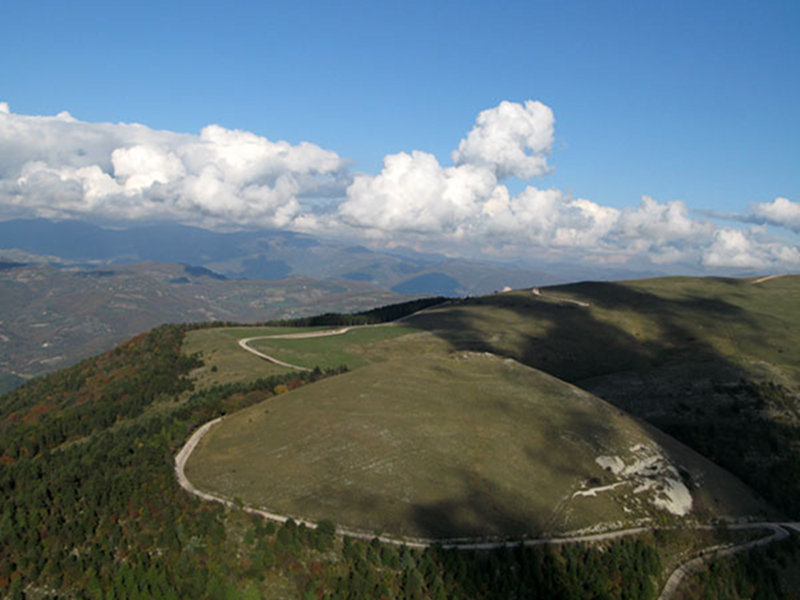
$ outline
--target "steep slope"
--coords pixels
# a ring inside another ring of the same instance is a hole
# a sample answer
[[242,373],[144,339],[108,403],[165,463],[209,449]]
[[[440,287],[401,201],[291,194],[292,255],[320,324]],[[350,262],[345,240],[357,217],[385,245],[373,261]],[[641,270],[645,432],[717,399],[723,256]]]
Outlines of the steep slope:
[[[544,373],[510,359],[468,351],[448,352],[447,344],[430,333],[411,333],[371,346],[379,361],[230,415],[206,435],[187,462],[186,475],[199,489],[281,513],[317,520],[328,517],[350,528],[423,538],[504,537],[541,536],[589,527],[615,527],[625,523],[690,516],[704,521],[719,515],[760,515],[775,514],[739,481],[672,439],[642,425],[592,395]],[[346,346],[347,334],[328,338]],[[274,340],[279,353],[290,340]],[[312,340],[291,340],[298,348]]]
[[800,346],[797,342],[800,325],[800,275],[764,279],[668,278],[618,283],[585,283],[509,293],[463,301],[422,313],[409,320],[411,324],[432,331],[455,349],[484,350],[513,358],[582,387],[665,430],[745,480],[774,503],[795,515],[800,514]]

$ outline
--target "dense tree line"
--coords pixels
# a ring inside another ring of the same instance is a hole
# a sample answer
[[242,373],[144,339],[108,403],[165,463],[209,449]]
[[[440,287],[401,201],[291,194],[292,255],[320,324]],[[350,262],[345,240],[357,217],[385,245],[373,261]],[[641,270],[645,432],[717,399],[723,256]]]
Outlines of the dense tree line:
[[779,600],[797,596],[788,596],[784,591],[781,581],[784,576],[792,574],[796,579],[800,564],[800,539],[794,535],[789,538],[751,551],[746,554],[712,561],[706,569],[691,579],[681,590],[683,598],[712,598],[720,600]]
[[434,599],[496,599],[521,598],[584,599],[614,598],[647,600],[657,596],[655,581],[661,570],[660,559],[654,547],[640,540],[621,540],[594,547],[582,544],[538,547],[511,546],[495,550],[467,551],[434,547],[420,550],[383,545],[374,540],[370,544],[345,538],[342,551],[347,571],[338,577],[334,589],[323,596],[331,600],[383,598]]
[[335,536],[335,525],[327,520],[314,529],[290,521],[280,526],[240,511],[196,499],[176,485],[173,458],[192,430],[207,420],[331,374],[318,369],[193,391],[187,376],[199,359],[180,355],[184,326],[163,326],[108,353],[29,383],[0,400],[0,597],[67,597],[93,599],[148,598],[262,598],[265,590],[277,586],[302,599],[413,598],[653,598],[660,569],[658,553],[652,541],[627,539],[596,546],[578,545],[539,548],[510,547],[492,551],[466,552],[436,548],[420,550]]
[[12,461],[21,455],[34,456],[44,450],[54,448],[71,439],[78,439],[95,432],[103,431],[119,420],[134,418],[157,400],[172,397],[192,388],[191,383],[185,376],[191,369],[202,364],[198,358],[181,354],[182,327],[166,325],[134,338],[109,352],[48,376],[35,379],[3,396],[0,408],[0,456]]
[[16,596],[29,586],[52,588],[76,597],[202,597],[195,580],[207,580],[209,559],[223,566],[231,562],[224,550],[226,520],[223,509],[197,502],[176,486],[173,469],[174,454],[194,427],[228,410],[267,398],[278,386],[293,387],[331,374],[315,371],[264,378],[246,385],[228,385],[192,393],[183,403],[176,400],[192,388],[186,374],[200,362],[180,354],[183,327],[165,326],[137,338],[108,353],[30,383],[0,399],[2,410],[0,481],[0,591]]
[[341,325],[345,326],[379,324],[397,320],[429,307],[445,302],[448,298],[442,297],[430,297],[426,298],[388,305],[352,314],[328,313],[310,317],[286,320],[278,322],[272,322],[273,325],[277,324],[293,326],[328,326]]
[[[371,325],[391,322],[408,316],[423,309],[440,304],[449,299],[445,297],[428,297],[420,299],[387,305],[355,313],[326,313],[319,315],[289,319],[275,320],[247,324],[247,326],[258,326],[313,327]],[[227,321],[217,321],[213,322],[194,323],[186,326],[192,329],[223,327],[244,326],[244,324]]]

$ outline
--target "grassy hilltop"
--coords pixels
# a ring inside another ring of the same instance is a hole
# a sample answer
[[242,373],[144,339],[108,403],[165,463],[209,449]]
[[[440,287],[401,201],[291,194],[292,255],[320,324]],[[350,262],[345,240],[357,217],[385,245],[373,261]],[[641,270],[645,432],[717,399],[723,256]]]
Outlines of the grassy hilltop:
[[637,446],[648,458],[659,452],[669,455],[679,466],[695,500],[692,507],[696,516],[768,514],[768,510],[745,486],[665,436],[659,436],[593,396],[513,360],[469,352],[447,354],[429,334],[411,334],[394,342],[403,346],[405,359],[382,361],[273,399],[229,416],[201,442],[187,465],[187,476],[202,489],[282,513],[316,520],[330,518],[350,528],[401,535],[440,538],[494,536],[509,537],[534,536],[650,517],[667,518],[674,513],[657,507],[657,500],[668,498],[655,490],[632,494],[648,477],[618,478],[597,462],[598,456],[617,457],[631,465],[638,457]]
[[[781,496],[794,482],[774,481],[747,472],[760,457],[768,469],[793,469],[791,396],[778,406],[769,394],[791,394],[798,376],[796,351],[783,337],[800,319],[792,297],[799,279],[787,277],[765,281],[677,278],[615,284],[579,284],[455,301],[418,313],[399,326],[353,330],[344,335],[309,339],[263,339],[251,343],[261,351],[301,366],[346,364],[355,371],[232,416],[206,436],[187,466],[187,474],[203,489],[283,513],[314,518],[330,517],[350,527],[423,537],[536,535],[597,525],[685,515],[674,505],[683,485],[692,498],[686,514],[704,521],[718,515],[771,514],[770,510],[737,480],[667,436],[642,425],[565,381],[599,392],[610,401],[658,425],[745,478],[778,505],[791,510],[795,498]],[[660,479],[635,479],[630,465],[657,462],[656,454],[665,456]],[[789,439],[783,453],[757,454],[781,434]],[[732,435],[756,438],[752,446],[729,443]],[[609,467],[609,456],[618,458],[625,476]],[[627,383],[638,378],[653,382],[649,387]],[[653,485],[649,493],[631,493],[645,484]]]
[[[520,302],[517,327],[525,335],[542,329],[541,310],[568,316],[591,332],[604,288],[587,283],[579,301],[595,286],[595,305],[579,306],[554,297],[579,293],[569,288],[514,293],[450,303],[395,326],[356,330],[334,339],[254,341],[264,353],[294,352],[294,360],[347,362],[351,373],[292,372],[243,353],[236,340],[287,329],[161,327],[70,368],[33,380],[0,398],[0,596],[14,598],[476,598],[549,597],[655,598],[674,566],[700,548],[762,536],[757,532],[664,528],[682,518],[668,509],[686,506],[683,489],[692,491],[690,518],[706,518],[725,510],[770,512],[742,484],[675,441],[542,368],[533,369],[503,336],[519,334],[493,325],[509,318],[508,301]],[[590,349],[603,366],[605,349],[633,358],[627,371],[592,368],[573,381],[594,391],[618,381],[631,386],[604,397],[676,426],[703,425],[702,410],[717,424],[716,434],[700,436],[711,447],[748,448],[743,426],[785,438],[763,438],[770,444],[798,438],[791,417],[797,405],[791,347],[796,277],[757,283],[725,281],[715,302],[740,303],[748,324],[780,320],[770,331],[771,358],[726,357],[725,350],[709,351],[695,368],[679,344],[700,344],[702,337],[659,349],[663,337],[640,349],[624,334],[583,343],[545,355],[591,366]],[[177,485],[172,460],[193,429],[222,414],[224,423],[199,451],[211,459],[195,465],[212,477],[215,466],[238,455],[229,480],[214,483],[256,502],[278,473],[288,512],[329,515],[335,505],[343,522],[373,527],[373,517],[424,535],[534,533],[618,518],[655,517],[656,529],[630,538],[590,544],[466,551],[409,548],[333,536],[330,521],[315,531],[290,521],[282,527],[189,495]],[[690,584],[689,597],[750,597],[779,598],[796,583],[800,546],[795,536],[717,566]],[[271,471],[241,477],[242,456],[271,462]],[[548,341],[547,327],[562,335],[570,327],[545,319],[544,333],[516,339]],[[341,495],[305,493],[324,479],[341,486]],[[787,485],[795,485],[787,466],[792,454],[772,453]],[[663,285],[680,297],[680,284],[710,290],[703,279]],[[667,310],[647,316],[648,322],[678,318]],[[682,307],[660,290],[662,309]],[[662,285],[653,281],[619,284],[623,289]],[[747,315],[759,293],[762,308],[758,315]],[[714,303],[706,304],[708,323],[714,325]],[[780,501],[781,488],[760,487]],[[402,507],[402,492],[413,494],[414,502]],[[719,444],[726,436],[739,436],[739,444]],[[477,323],[461,328],[466,310]],[[600,323],[596,331],[614,332],[616,326]],[[367,460],[366,447],[385,461]],[[681,386],[692,381],[696,396]]]
[[539,297],[528,290],[473,299],[422,313],[409,319],[409,324],[430,330],[456,348],[484,350],[515,359],[584,388],[664,430],[745,480],[780,508],[800,517],[800,349],[796,341],[800,327],[800,276],[792,275],[763,280],[677,277],[618,283],[581,283],[542,289]]

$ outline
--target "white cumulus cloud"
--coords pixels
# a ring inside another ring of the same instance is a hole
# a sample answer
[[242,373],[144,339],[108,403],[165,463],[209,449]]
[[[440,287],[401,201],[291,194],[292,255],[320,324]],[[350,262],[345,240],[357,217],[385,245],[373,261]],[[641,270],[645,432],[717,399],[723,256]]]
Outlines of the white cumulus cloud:
[[356,175],[337,211],[337,217],[349,227],[362,230],[372,237],[399,238],[422,234],[435,234],[440,240],[476,243],[552,245],[562,247],[589,247],[597,243],[610,231],[617,219],[619,211],[584,199],[574,199],[555,189],[542,190],[529,185],[515,197],[500,181],[507,176],[530,177],[548,172],[547,159],[553,139],[553,113],[548,107],[538,102],[527,101],[523,104],[507,102],[479,114],[472,129],[453,153],[454,166],[442,166],[433,154],[419,151],[389,155],[384,160],[383,168],[378,175]]
[[693,260],[697,254],[697,246],[708,243],[716,227],[712,223],[691,218],[687,207],[683,202],[676,200],[661,203],[645,194],[638,207],[627,207],[622,210],[613,230],[613,237],[617,246],[625,248],[627,252],[647,255],[655,264],[667,264]]
[[[307,221],[309,228],[330,230],[343,225],[350,233],[390,243],[409,243],[424,249],[451,248],[501,255],[505,252],[616,264],[643,258],[656,265],[682,264],[702,268],[730,267],[776,269],[794,263],[797,247],[768,240],[753,232],[720,228],[711,221],[693,217],[685,203],[678,200],[661,202],[644,195],[639,205],[619,209],[569,195],[558,189],[541,189],[530,184],[514,196],[502,182],[507,177],[527,178],[548,172],[547,160],[553,140],[553,112],[541,103],[528,101],[523,104],[507,102],[479,114],[473,127],[452,155],[454,166],[441,165],[434,155],[419,151],[388,155],[378,175],[357,174],[331,219]],[[786,218],[794,207],[777,204]]]
[[710,223],[695,220],[690,217],[688,208],[683,202],[676,200],[660,203],[656,200],[648,196],[643,196],[638,207],[624,209],[621,213],[617,227],[620,238],[645,240],[650,245],[659,246],[667,244],[692,240],[705,237],[710,233],[713,227]]
[[204,128],[199,135],[154,130],[139,124],[81,122],[65,112],[55,116],[32,116],[13,114],[5,103],[0,111],[0,203],[5,214],[56,217],[99,217],[109,219],[173,219],[185,223],[207,225],[287,226],[304,211],[300,199],[337,190],[341,196],[348,182],[347,162],[335,153],[309,143],[293,145],[284,141],[275,142],[250,132],[226,129],[215,124]]
[[435,235],[437,239],[474,243],[533,244],[538,246],[589,247],[598,243],[613,227],[620,211],[583,199],[574,199],[555,189],[540,189],[528,185],[518,196],[511,195],[505,186],[497,182],[492,170],[468,164],[443,168],[432,154],[416,151],[410,154],[402,153],[386,157],[383,170],[376,176],[358,175],[347,191],[347,198],[338,206],[338,218],[348,226],[367,231],[371,237],[406,238],[410,235]]
[[714,232],[712,242],[706,249],[703,255],[702,261],[705,266],[712,267],[765,268],[785,267],[794,268],[800,267],[800,251],[795,247],[784,244],[759,240],[755,231],[751,231],[728,228],[723,228]]
[[[346,160],[333,151],[305,142],[274,141],[254,133],[209,124],[196,135],[155,130],[140,124],[84,122],[64,112],[54,116],[29,116],[12,113],[6,103],[0,103],[0,217],[98,218],[117,221],[162,219],[209,227],[278,227],[367,240],[390,246],[400,244],[474,257],[480,254],[621,264],[627,263],[692,266],[698,268],[787,269],[800,267],[800,252],[795,242],[767,237],[765,227],[731,228],[694,216],[681,200],[659,201],[645,195],[637,206],[618,208],[575,197],[561,190],[528,185],[513,194],[504,182],[509,177],[526,180],[550,172],[548,161],[554,138],[554,112],[543,103],[528,100],[522,103],[505,102],[479,113],[472,127],[451,154],[452,164],[442,164],[433,154],[418,150],[389,154],[379,174],[352,173]],[[740,221],[775,224],[800,233],[800,204],[781,197],[769,203],[752,204],[750,215],[739,216]]]
[[618,210],[611,207],[605,207],[584,199],[574,199],[555,189],[541,189],[528,185],[518,196],[510,196],[504,188],[486,201],[482,213],[489,217],[483,228],[490,238],[520,244],[532,244],[545,247],[553,246],[560,247],[589,248],[597,245],[603,237],[607,235],[618,217]]
[[402,153],[386,156],[383,169],[378,176],[357,175],[347,191],[347,198],[339,207],[339,215],[344,222],[352,226],[391,232],[445,233],[450,234],[462,232],[480,211],[483,200],[491,195],[497,184],[496,180],[491,171],[469,165],[443,168],[432,154],[416,151],[410,154]]
[[770,203],[755,203],[750,206],[751,213],[757,218],[762,220],[767,223],[783,227],[791,230],[800,234],[800,202],[795,202],[783,197],[779,197]]
[[470,164],[487,167],[493,170],[499,179],[514,176],[525,179],[549,172],[547,160],[554,138],[554,117],[551,108],[539,102],[529,100],[522,104],[503,101],[495,108],[484,110],[478,115],[475,125],[453,153],[452,158],[457,165]]
[[139,144],[115,149],[110,156],[113,167],[113,175],[117,182],[122,184],[126,193],[138,193],[150,187],[155,183],[168,183],[186,175],[186,170],[183,162],[174,154],[156,146]]

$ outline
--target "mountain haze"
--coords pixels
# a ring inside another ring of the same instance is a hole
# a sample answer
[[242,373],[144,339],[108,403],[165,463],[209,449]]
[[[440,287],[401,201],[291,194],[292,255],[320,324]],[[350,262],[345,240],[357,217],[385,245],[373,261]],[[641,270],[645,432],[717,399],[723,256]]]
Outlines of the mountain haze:
[[392,252],[373,251],[363,246],[279,230],[265,230],[224,233],[173,224],[142,226],[123,229],[110,229],[79,221],[50,221],[43,219],[0,221],[0,255],[14,256],[14,251],[27,253],[32,261],[47,262],[49,257],[57,257],[72,263],[114,264],[147,261],[190,264],[207,267],[232,279],[278,280],[291,275],[321,279],[340,279],[370,283],[386,289],[405,286],[413,288],[413,292],[435,295],[442,291],[441,280],[448,280],[447,289],[454,294],[479,294],[510,287],[545,284],[566,280],[536,269],[453,259],[441,255],[421,254],[399,248]]
[[300,275],[272,281],[230,280],[206,268],[162,263],[123,263],[101,266],[84,266],[18,265],[0,270],[0,375],[31,376],[51,371],[110,348],[115,344],[164,322],[217,321],[255,322],[312,315],[328,311],[357,311],[401,300],[403,296],[363,282],[349,281],[317,281]]

